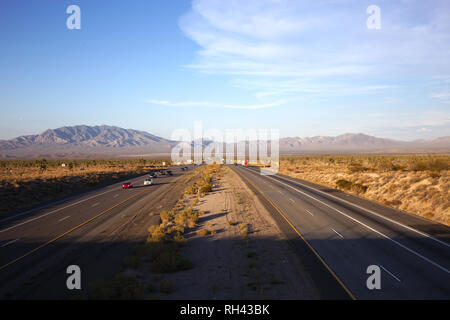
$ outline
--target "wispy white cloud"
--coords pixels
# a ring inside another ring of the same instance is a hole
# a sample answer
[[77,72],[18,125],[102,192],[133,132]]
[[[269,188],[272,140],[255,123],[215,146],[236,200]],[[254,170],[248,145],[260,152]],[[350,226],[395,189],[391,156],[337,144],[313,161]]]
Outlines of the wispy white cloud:
[[414,89],[415,94],[421,84],[425,95],[442,89],[442,85],[450,80],[450,2],[435,0],[425,3],[420,0],[408,0],[407,4],[403,2],[381,1],[382,26],[380,30],[369,30],[366,26],[367,12],[359,0],[323,0],[311,1],[289,0],[193,0],[191,9],[180,18],[179,25],[183,33],[199,46],[196,57],[187,67],[202,73],[229,76],[232,86],[253,93],[258,102],[253,105],[234,105],[218,102],[173,102],[153,100],[155,104],[179,107],[200,107],[246,109],[270,108],[289,102],[297,102],[310,97],[320,97],[334,103],[333,98],[339,96],[372,95],[379,92],[383,104],[408,104],[408,98],[399,94],[412,80],[419,84]]
[[[185,34],[200,46],[196,62],[187,66],[205,73],[264,78],[277,77],[277,82],[286,83],[293,79],[317,83],[315,90],[327,91],[329,79],[340,81],[350,78],[354,91],[365,90],[364,85],[357,84],[359,79],[371,80],[373,85],[383,88],[385,79],[390,79],[394,73],[398,77],[421,77],[447,75],[450,73],[450,7],[447,1],[436,1],[426,5],[421,1],[408,1],[408,5],[403,3],[383,2],[380,5],[382,12],[382,30],[368,30],[365,23],[368,16],[358,0],[334,1],[252,0],[241,1],[237,0],[194,0],[190,11],[180,19],[180,27]],[[292,92],[297,89],[273,90],[277,93]],[[306,89],[300,88],[297,92],[302,92]],[[325,81],[321,86],[319,81]],[[420,12],[420,19],[416,16]]]
[[407,113],[392,113],[380,119],[372,125],[378,127],[387,126],[401,128],[417,128],[415,127],[426,128],[449,126],[450,124],[450,112],[434,111],[425,112],[413,114]]
[[449,98],[450,96],[450,92],[442,92],[438,93],[435,93],[431,94],[432,99],[433,98],[440,99],[445,98]]
[[243,105],[223,104],[211,102],[200,101],[194,102],[195,101],[178,102],[171,102],[163,100],[149,100],[148,102],[152,104],[174,107],[200,107],[217,108],[240,109],[258,109],[267,108],[275,106],[281,105],[287,102],[286,100],[280,100],[270,103],[263,104]]
[[390,89],[396,89],[401,86],[395,85],[352,85],[351,83],[339,82],[328,82],[308,81],[304,79],[289,79],[282,81],[273,79],[263,80],[256,79],[258,80],[240,78],[233,81],[233,86],[244,89],[252,89],[257,91],[256,96],[261,99],[266,97],[292,94],[325,95],[323,94],[336,96],[349,95],[361,95],[383,91]]

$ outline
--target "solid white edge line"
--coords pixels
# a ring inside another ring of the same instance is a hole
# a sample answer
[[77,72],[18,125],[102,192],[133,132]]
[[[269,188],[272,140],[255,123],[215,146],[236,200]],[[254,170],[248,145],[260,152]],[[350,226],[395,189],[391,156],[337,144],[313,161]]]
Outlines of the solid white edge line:
[[21,239],[19,238],[12,240],[0,246],[0,248],[6,247],[8,245],[18,241],[19,240]]
[[[51,214],[62,210],[70,207],[84,202],[94,198],[116,190],[116,188],[111,188],[113,189],[104,192],[85,199],[79,201],[60,208],[51,211],[47,213],[41,215],[34,218],[29,219],[22,222],[0,230],[0,233],[10,230],[28,223],[39,219]],[[33,209],[23,213],[0,220],[0,223],[4,221],[11,220],[12,218],[20,216],[35,210],[36,209]],[[138,179],[143,177],[139,177],[135,179]],[[123,182],[120,182],[116,184],[120,184]]]
[[315,191],[337,200],[353,206],[386,220],[403,227],[409,230],[431,239],[439,243],[448,247],[450,247],[450,244],[447,243],[435,238],[428,234],[408,226],[389,218],[379,214],[369,209],[367,209],[358,205],[348,201],[321,191],[308,186],[298,182],[280,176],[276,176],[279,178],[285,180],[307,188],[308,189]]
[[363,210],[367,212],[389,221],[405,228],[409,230],[417,233],[421,235],[429,238],[450,248],[450,244],[447,243],[435,238],[430,235],[413,228],[408,226],[389,218],[379,214],[369,209],[367,209],[358,205],[348,201],[335,196],[331,195],[319,190],[312,188],[308,186],[292,180],[279,176],[277,176],[278,178],[286,180],[305,187],[311,190],[313,190],[325,195],[346,203]]
[[342,235],[334,229],[332,228],[331,228],[334,232],[342,238],[344,238],[343,235]]
[[400,282],[402,281],[398,278],[386,268],[381,265],[378,265],[392,277],[399,282]]
[[333,207],[322,201],[317,199],[312,196],[305,193],[287,184],[277,180],[269,176],[265,176],[292,189],[330,208],[350,219],[364,226],[370,230],[374,232],[391,241],[404,249],[417,256],[438,268],[447,273],[450,273],[450,270],[449,270],[435,262],[429,259],[417,252],[402,244],[386,235],[379,231],[350,216],[343,212]]

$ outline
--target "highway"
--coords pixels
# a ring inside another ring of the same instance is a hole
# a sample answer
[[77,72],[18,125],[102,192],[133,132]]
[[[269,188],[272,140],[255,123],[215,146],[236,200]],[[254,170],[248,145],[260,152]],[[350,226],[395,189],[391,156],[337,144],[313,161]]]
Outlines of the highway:
[[[307,267],[313,279],[324,294],[324,298],[377,299],[450,299],[450,228],[340,191],[283,175],[263,176],[256,167],[231,166],[255,192],[262,200],[269,204],[278,224],[283,224],[282,230],[290,230],[296,239],[295,246],[304,245],[302,261],[313,260]],[[84,290],[96,279],[110,277],[119,272],[125,256],[131,254],[133,247],[145,241],[147,226],[159,222],[159,215],[149,217],[149,213],[173,206],[185,185],[176,183],[185,172],[175,167],[173,176],[165,176],[154,179],[155,185],[143,187],[144,175],[129,180],[137,187],[122,191],[121,182],[35,210],[0,220],[0,299],[67,299],[75,295],[66,288],[66,267],[72,264],[79,265],[82,271],[82,286]],[[366,269],[372,265],[379,266],[381,273],[381,288],[369,290],[366,283],[369,276]]]
[[[317,262],[323,265],[335,281],[351,299],[450,299],[450,228],[440,224],[409,214],[333,189],[279,174],[268,176],[261,175],[257,167],[232,166],[230,167],[237,172],[249,186],[256,190],[261,199],[270,204],[286,226],[294,230],[298,238],[308,246],[310,254],[317,258]],[[380,289],[368,289],[367,280],[372,273],[367,273],[367,268],[372,265],[378,266],[381,274]]]
[[69,264],[79,264],[84,274],[83,281],[85,285],[100,277],[106,277],[118,271],[117,267],[121,265],[125,254],[129,254],[131,247],[144,241],[148,226],[159,221],[158,215],[149,218],[150,212],[159,210],[165,203],[175,203],[183,186],[176,186],[180,190],[175,190],[176,182],[185,172],[178,168],[172,168],[173,176],[161,176],[153,179],[154,185],[143,186],[143,182],[148,175],[139,176],[125,181],[131,181],[134,187],[130,189],[121,189],[122,181],[49,206],[0,220],[0,295],[5,298],[57,299],[71,297],[64,282],[68,275],[64,272]]

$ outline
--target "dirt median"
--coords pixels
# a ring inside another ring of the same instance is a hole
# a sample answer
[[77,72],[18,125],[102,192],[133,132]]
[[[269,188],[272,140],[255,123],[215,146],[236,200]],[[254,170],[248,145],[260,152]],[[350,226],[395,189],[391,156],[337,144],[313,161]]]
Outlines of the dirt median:
[[289,245],[270,215],[252,192],[231,168],[222,166],[211,180],[212,191],[201,197],[188,194],[180,201],[186,205],[193,204],[192,208],[200,213],[197,225],[184,233],[187,243],[179,249],[182,256],[188,258],[192,266],[186,270],[172,273],[157,273],[145,271],[139,274],[142,285],[146,290],[145,298],[172,299],[318,299],[319,295],[307,271]]

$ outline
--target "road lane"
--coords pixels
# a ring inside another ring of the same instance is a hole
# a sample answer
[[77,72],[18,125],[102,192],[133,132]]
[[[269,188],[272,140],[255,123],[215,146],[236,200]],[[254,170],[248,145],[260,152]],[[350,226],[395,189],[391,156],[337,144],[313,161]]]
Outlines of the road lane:
[[[172,207],[178,199],[184,186],[176,182],[185,173],[174,168],[174,176],[165,176],[154,180],[160,181],[158,185],[127,190],[117,190],[119,195],[114,208],[107,208],[108,212],[70,231],[74,227],[73,214],[69,214],[71,217],[60,222],[58,220],[69,215],[54,216],[53,224],[48,225],[49,229],[57,225],[62,226],[58,231],[70,232],[46,244],[44,240],[33,238],[28,241],[19,241],[10,245],[15,247],[10,257],[17,257],[16,253],[25,251],[26,256],[0,270],[0,296],[32,299],[61,299],[70,297],[74,293],[68,290],[65,285],[67,275],[64,269],[71,264],[79,264],[84,273],[83,283],[87,284],[100,278],[111,276],[120,271],[125,255],[130,254],[135,246],[145,241],[148,226],[158,222],[159,216],[149,217],[148,213],[163,207]],[[128,196],[135,194],[134,200],[121,203],[116,203],[123,193]],[[45,227],[42,218],[26,225],[30,232],[36,228],[31,228],[39,220],[39,228]],[[79,212],[83,213],[83,210],[97,209],[99,215],[99,206],[91,209],[89,202],[85,202],[84,206]],[[0,251],[1,259],[5,251]],[[15,233],[20,230],[14,229]]]
[[[437,224],[412,217],[405,218],[391,209],[384,207],[383,212],[387,211],[388,219],[367,212],[364,200],[358,199],[355,207],[337,201],[338,194],[347,201],[353,201],[354,197],[348,197],[339,193],[333,193],[333,197],[327,197],[327,193],[303,188],[296,183],[290,183],[278,176],[262,176],[251,168],[234,167],[236,171],[256,185],[283,213],[332,269],[357,298],[390,298],[394,299],[405,298],[450,298],[450,278],[448,272],[450,265],[449,249],[445,240],[448,236],[448,228]],[[373,264],[382,265],[383,283],[382,290],[368,290],[366,284],[367,277],[366,268]],[[430,235],[421,230],[415,230],[412,226],[419,226],[427,230],[438,230],[437,235]],[[367,200],[370,212],[380,208]],[[399,221],[393,219],[400,215]],[[294,199],[294,203],[288,199]]]
[[[179,176],[183,172],[178,168],[173,168],[174,176],[162,176],[155,179],[155,185],[144,186],[143,182],[148,175],[143,175],[133,179],[125,180],[133,182],[134,188],[122,190],[121,187],[122,182],[97,190],[94,194],[90,194],[79,199],[74,199],[67,203],[61,204],[38,213],[34,216],[4,227],[0,229],[0,245],[7,243],[13,239],[19,238],[20,240],[15,241],[15,245],[9,245],[4,247],[0,247],[0,268],[11,261],[37,248],[35,243],[45,243],[52,240],[71,229],[95,217],[101,212],[105,211],[127,201],[140,194],[151,193],[159,187],[171,182]],[[112,196],[113,191],[117,193],[117,197]],[[69,219],[63,219],[68,216],[72,217]]]

